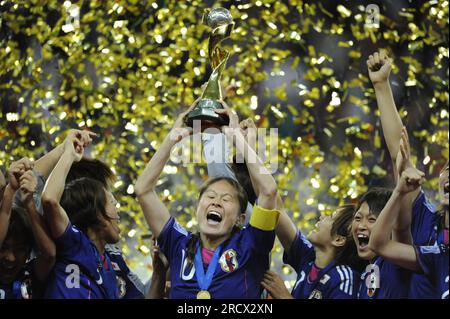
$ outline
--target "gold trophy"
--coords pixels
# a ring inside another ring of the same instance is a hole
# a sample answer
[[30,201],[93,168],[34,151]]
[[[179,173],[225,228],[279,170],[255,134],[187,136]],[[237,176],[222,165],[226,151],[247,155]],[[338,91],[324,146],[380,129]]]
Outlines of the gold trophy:
[[188,115],[186,121],[188,126],[193,127],[193,120],[201,120],[202,129],[213,126],[229,125],[229,120],[227,116],[216,113],[214,110],[223,108],[221,103],[218,101],[222,99],[223,95],[220,83],[220,78],[230,53],[219,46],[224,39],[229,37],[233,29],[234,25],[230,12],[224,8],[217,8],[206,12],[203,19],[203,23],[208,25],[212,29],[210,33],[208,45],[208,55],[213,71],[202,94],[201,99],[196,106]]

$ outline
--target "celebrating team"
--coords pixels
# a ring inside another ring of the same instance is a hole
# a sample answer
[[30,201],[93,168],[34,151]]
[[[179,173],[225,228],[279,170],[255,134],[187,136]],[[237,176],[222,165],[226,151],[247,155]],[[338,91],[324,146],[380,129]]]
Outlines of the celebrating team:
[[[306,236],[294,224],[285,208],[275,180],[255,152],[256,128],[251,118],[240,122],[235,112],[222,102],[224,108],[215,112],[228,116],[230,124],[217,134],[202,133],[204,155],[208,164],[208,179],[199,190],[196,210],[197,232],[189,232],[177,222],[157,193],[160,177],[175,145],[193,132],[185,124],[185,118],[196,102],[178,117],[170,131],[136,182],[135,193],[154,238],[152,278],[148,289],[128,267],[121,253],[119,219],[116,200],[110,189],[115,177],[111,169],[101,161],[84,157],[84,151],[97,135],[87,131],[71,130],[63,142],[49,153],[34,162],[24,158],[12,163],[8,173],[8,184],[0,171],[0,299],[54,298],[103,299],[161,298],[192,299],[262,298],[305,299],[382,299],[419,298],[448,299],[449,289],[448,238],[449,182],[448,159],[439,176],[439,209],[430,204],[422,188],[425,176],[411,162],[409,139],[395,105],[389,82],[391,63],[386,54],[376,52],[367,61],[369,75],[374,87],[384,135],[393,165],[394,190],[372,187],[358,199],[357,203],[340,206],[331,216],[322,216],[311,233]],[[296,271],[297,279],[292,291],[288,291],[280,277],[270,269],[270,259],[275,237],[279,239],[284,251],[283,261]],[[226,145],[229,138],[234,138],[238,156],[244,157],[244,164],[235,157],[233,163],[227,163],[228,153],[213,151]]]

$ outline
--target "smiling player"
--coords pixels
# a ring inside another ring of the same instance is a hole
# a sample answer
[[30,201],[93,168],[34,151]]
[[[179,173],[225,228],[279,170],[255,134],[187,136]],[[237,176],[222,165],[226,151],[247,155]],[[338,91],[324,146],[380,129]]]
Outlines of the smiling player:
[[390,233],[393,227],[393,220],[395,220],[400,212],[402,199],[409,193],[415,191],[423,182],[424,174],[413,167],[406,169],[402,174],[393,193],[378,219],[373,231],[369,244],[371,249],[387,260],[406,269],[425,274],[429,279],[438,292],[440,298],[445,299],[449,299],[449,257],[448,234],[449,221],[448,198],[448,162],[439,177],[439,192],[443,206],[442,228],[446,231],[447,235],[442,244],[437,242],[432,245],[426,246],[416,246],[404,244],[390,238]]
[[[393,93],[390,86],[389,80],[390,72],[392,67],[390,58],[382,51],[373,53],[367,60],[367,64],[369,76],[374,88],[382,126],[383,133],[386,143],[393,165],[393,176],[396,182],[404,169],[415,166],[409,159],[410,154],[409,143],[406,130],[403,126],[402,120],[395,104]],[[430,202],[420,186],[402,197],[402,203],[401,214],[397,215],[393,230],[397,241],[410,245],[432,245],[437,241],[441,244],[444,235],[442,227],[441,216]],[[428,277],[422,274],[412,273],[411,276],[409,292],[409,298],[417,299],[422,298],[435,298],[439,297]],[[399,142],[402,136],[404,136],[406,149],[405,160],[399,151]]]

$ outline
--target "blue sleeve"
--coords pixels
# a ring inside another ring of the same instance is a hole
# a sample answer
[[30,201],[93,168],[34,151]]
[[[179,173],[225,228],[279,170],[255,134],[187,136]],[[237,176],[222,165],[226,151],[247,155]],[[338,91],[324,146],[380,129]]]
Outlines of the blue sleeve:
[[[137,275],[130,270],[119,248],[113,245],[106,245],[105,249],[107,252],[113,265],[113,269],[123,277],[125,281],[126,285],[126,293],[123,299],[144,299],[144,285]],[[117,270],[113,263],[117,263],[118,268]]]
[[360,275],[347,266],[336,266],[337,274],[336,279],[331,285],[327,299],[357,299],[358,292],[360,283]]
[[144,285],[142,282],[135,273],[129,271],[126,277],[125,282],[126,280],[127,291],[125,297],[124,295],[124,299],[143,299],[145,298],[144,291]]
[[412,210],[411,231],[414,245],[421,245],[434,244],[429,242],[434,231],[434,228],[437,222],[437,215],[434,206],[430,204],[427,200],[425,193],[422,190],[417,197],[413,204]]
[[242,240],[244,241],[243,245],[251,248],[256,254],[265,255],[269,254],[273,247],[275,239],[275,231],[264,231],[251,226],[249,223],[242,231],[243,235]]
[[417,259],[419,265],[421,270],[424,274],[428,276],[433,275],[433,273],[435,269],[435,263],[436,257],[438,257],[441,252],[439,246],[437,245],[433,245],[435,246],[417,246],[415,247]]
[[55,239],[55,241],[57,256],[62,257],[69,257],[78,255],[80,251],[87,247],[87,242],[88,240],[84,234],[73,225],[69,223],[65,231],[59,238]]
[[286,251],[283,256],[283,262],[293,267],[296,271],[301,268],[301,266],[315,259],[315,254],[314,249],[312,245],[301,232],[302,231],[298,230],[296,237],[292,244],[287,254]]
[[161,251],[168,259],[169,263],[177,258],[181,258],[177,255],[179,252],[180,246],[183,241],[192,235],[187,231],[176,221],[174,217],[171,217],[164,227],[161,233],[158,238],[158,243],[160,247]]

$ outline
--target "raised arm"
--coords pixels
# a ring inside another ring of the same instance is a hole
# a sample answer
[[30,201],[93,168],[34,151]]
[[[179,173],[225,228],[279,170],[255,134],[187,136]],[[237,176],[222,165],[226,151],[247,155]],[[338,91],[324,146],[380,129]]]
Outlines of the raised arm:
[[187,110],[180,114],[174,124],[173,128],[163,141],[161,145],[136,181],[135,190],[139,203],[144,213],[147,222],[153,235],[158,237],[167,222],[170,218],[170,214],[167,208],[156,193],[156,185],[165,165],[169,159],[172,149],[177,143],[190,134],[192,129],[185,126],[185,119],[190,111],[194,108],[198,100]]
[[48,178],[51,172],[59,160],[64,151],[64,146],[67,141],[76,138],[80,140],[84,146],[89,144],[92,140],[91,137],[97,135],[91,132],[80,130],[75,129],[71,129],[68,133],[63,143],[62,143],[56,147],[51,151],[42,157],[35,161],[35,169],[46,179]]
[[[243,155],[253,184],[254,189],[258,191],[258,205],[266,209],[276,209],[277,185],[273,177],[252,148],[248,144],[244,136],[241,131],[237,114],[227,106],[225,107],[227,108],[214,110],[219,114],[227,114],[230,120],[230,124],[228,128],[224,128],[225,134],[230,137],[235,137],[236,141],[236,146],[237,152]],[[223,101],[222,104],[226,105]]]
[[389,76],[391,69],[391,61],[384,52],[376,52],[368,57],[367,63],[370,79],[374,87],[377,103],[380,113],[381,122],[384,135],[391,158],[394,163],[399,150],[399,142],[403,125],[395,104],[389,81]]
[[54,242],[50,237],[48,228],[45,224],[42,216],[38,212],[33,199],[33,193],[37,186],[37,179],[34,175],[32,170],[27,170],[20,178],[20,185],[21,199],[29,218],[38,253],[37,260],[35,265],[34,272],[38,279],[43,283],[47,278],[54,265],[56,257],[56,248]]
[[[276,209],[281,212],[276,229],[276,234],[282,245],[285,251],[288,252],[292,245],[292,244],[296,237],[297,232],[297,228],[285,210],[283,201],[279,193],[277,191],[276,205]],[[240,122],[240,127],[245,137],[250,148],[251,148],[255,151],[256,142],[257,138],[257,129],[255,124],[252,119],[248,119]],[[258,197],[259,192],[256,188],[252,178],[251,179],[254,186],[255,192]]]
[[9,182],[4,191],[3,198],[0,207],[0,248],[7,235],[11,214],[11,210],[13,202],[13,199],[16,193],[20,186],[20,182],[19,181],[20,177],[25,171],[33,168],[33,163],[27,158],[23,158],[20,160],[12,163],[9,170]]
[[401,207],[401,202],[406,195],[416,189],[422,184],[424,173],[413,167],[408,167],[402,174],[389,200],[378,217],[372,230],[369,242],[369,248],[378,255],[395,264],[407,269],[418,271],[419,267],[414,247],[411,245],[401,243],[390,239],[391,233],[396,219],[400,213]]
[[66,178],[72,164],[74,162],[81,160],[84,150],[85,143],[75,136],[71,136],[64,144],[64,151],[45,184],[41,200],[44,208],[44,217],[48,226],[49,226],[51,236],[55,239],[60,237],[65,231],[69,223],[69,219],[65,211],[60,205],[60,200],[64,190]]
[[[389,76],[391,69],[391,62],[388,56],[383,52],[375,52],[367,61],[369,75],[374,87],[384,136],[390,155],[394,170],[393,175],[396,182],[403,170],[413,165],[410,159],[410,148],[406,130],[404,127],[396,107],[389,81]],[[403,198],[401,205],[402,214],[400,214],[393,229],[393,233],[394,239],[407,244],[411,244],[411,238],[410,234],[412,207],[414,201],[422,189],[420,187],[415,190]],[[400,142],[403,133],[406,137],[405,145],[407,148],[407,158],[402,158],[400,150]]]

